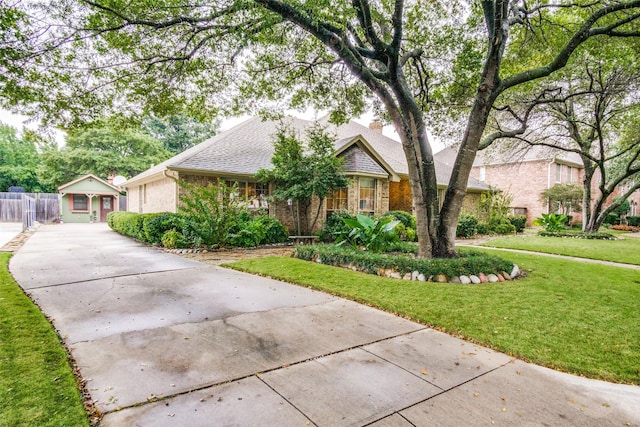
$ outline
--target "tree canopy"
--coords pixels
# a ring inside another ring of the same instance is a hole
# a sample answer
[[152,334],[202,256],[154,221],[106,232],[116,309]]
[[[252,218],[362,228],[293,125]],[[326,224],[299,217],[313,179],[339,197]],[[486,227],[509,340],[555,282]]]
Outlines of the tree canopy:
[[[418,0],[413,1],[327,0],[304,2],[285,0],[227,0],[192,3],[182,0],[61,0],[54,2],[32,0],[27,7],[17,2],[14,8],[28,16],[19,24],[21,39],[8,47],[20,53],[0,75],[0,95],[9,105],[36,105],[39,111],[68,124],[115,110],[127,113],[153,112],[163,115],[186,109],[203,116],[221,111],[256,111],[267,105],[330,109],[334,120],[345,120],[372,105],[393,124],[401,139],[409,171],[421,256],[455,256],[455,231],[470,172],[478,148],[519,130],[487,133],[487,123],[496,103],[520,87],[533,87],[566,66],[574,54],[594,38],[627,39],[639,37],[640,0],[541,1],[499,0],[474,2]],[[444,199],[439,202],[434,161],[427,134],[427,123],[462,117],[457,134],[459,151]]]
[[218,132],[219,124],[219,120],[212,123],[204,123],[183,115],[174,115],[163,119],[152,115],[142,119],[142,127],[146,133],[163,143],[165,149],[173,154],[177,154],[213,136]]
[[132,129],[119,129],[107,127],[98,127],[74,131],[67,139],[66,144],[63,148],[45,151],[42,155],[41,163],[36,170],[41,181],[55,188],[86,174],[91,173],[105,180],[110,175],[122,175],[126,177],[131,177],[170,157],[170,153],[164,149],[161,142],[140,131]]
[[6,192],[10,187],[15,186],[22,187],[28,192],[48,192],[55,189],[40,182],[36,174],[36,168],[39,162],[39,153],[38,149],[42,146],[43,141],[39,140],[38,136],[32,132],[27,131],[20,137],[16,129],[7,125],[0,123],[0,172],[0,192]]

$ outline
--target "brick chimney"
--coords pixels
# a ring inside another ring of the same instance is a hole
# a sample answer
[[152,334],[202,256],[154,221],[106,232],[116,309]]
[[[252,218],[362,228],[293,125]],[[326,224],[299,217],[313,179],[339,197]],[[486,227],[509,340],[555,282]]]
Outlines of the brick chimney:
[[383,124],[382,122],[378,120],[373,120],[369,125],[369,129],[370,129],[381,134],[383,130]]
[[111,185],[113,185],[113,181],[115,177],[114,177],[113,173],[110,173],[108,177],[107,178],[107,182]]

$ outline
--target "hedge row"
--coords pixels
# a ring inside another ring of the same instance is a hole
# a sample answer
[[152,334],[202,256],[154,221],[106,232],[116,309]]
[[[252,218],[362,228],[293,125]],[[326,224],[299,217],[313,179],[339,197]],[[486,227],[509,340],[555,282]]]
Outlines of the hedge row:
[[571,230],[565,230],[561,231],[552,232],[544,231],[539,231],[538,236],[549,237],[575,238],[582,239],[609,240],[614,240],[617,238],[610,233],[600,232],[590,233],[570,231]]
[[416,271],[423,274],[427,277],[441,274],[450,277],[465,275],[492,274],[497,274],[503,271],[511,272],[514,264],[501,258],[472,250],[459,250],[460,258],[448,259],[429,259],[417,258],[411,255],[385,254],[377,254],[345,247],[340,247],[333,245],[310,245],[306,246],[297,246],[294,253],[295,257],[305,260],[319,262],[323,264],[341,267],[354,266],[359,270],[371,274],[382,275],[383,271],[388,270],[396,271],[402,275]]
[[[149,244],[163,246],[169,248],[182,248],[202,246],[201,225],[187,215],[166,212],[160,213],[141,214],[122,211],[116,211],[108,214],[107,221],[109,226],[115,231]],[[288,238],[288,234],[284,226],[277,219],[264,215],[252,216],[248,214],[239,216],[236,222],[228,231],[228,244],[232,246],[246,247],[285,242]]]

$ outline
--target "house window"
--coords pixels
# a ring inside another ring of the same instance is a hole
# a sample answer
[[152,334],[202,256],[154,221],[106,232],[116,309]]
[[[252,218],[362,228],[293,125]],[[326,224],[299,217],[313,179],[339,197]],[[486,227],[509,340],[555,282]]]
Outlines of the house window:
[[73,210],[76,211],[88,211],[88,198],[86,195],[74,194],[73,197]]
[[266,199],[269,195],[269,185],[255,182],[237,181],[225,181],[226,186],[229,188],[236,186],[236,191],[231,194],[232,198],[238,197],[247,202],[249,208],[267,208],[268,204]]
[[486,179],[486,167],[482,166],[481,166],[479,170],[479,181],[484,182]]
[[556,181],[557,183],[561,183],[562,181],[562,166],[564,166],[560,164],[556,164]]
[[328,194],[326,198],[326,206],[327,212],[332,211],[348,210],[348,188],[340,188],[338,189],[331,189]]
[[360,212],[365,213],[369,213],[373,214],[375,210],[376,186],[376,180],[372,178],[360,178],[359,183],[360,183],[359,196],[359,208]]

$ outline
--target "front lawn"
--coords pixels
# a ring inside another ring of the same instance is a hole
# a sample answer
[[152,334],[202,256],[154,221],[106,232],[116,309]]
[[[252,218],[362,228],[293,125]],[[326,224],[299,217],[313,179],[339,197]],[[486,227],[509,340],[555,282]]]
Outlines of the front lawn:
[[438,284],[385,278],[291,258],[278,257],[247,259],[227,265],[235,269],[268,276],[359,301],[479,343],[528,361],[560,370],[610,381],[640,384],[640,311],[636,309],[640,296],[640,278],[637,271],[535,255],[498,251],[498,255],[515,262],[529,273],[526,278],[510,282],[475,285]]
[[511,236],[501,237],[488,241],[484,246],[525,250],[529,251],[563,255],[631,264],[640,265],[640,238],[629,237],[625,238],[622,234],[622,240],[593,240],[566,238],[531,236]]
[[55,331],[45,317],[27,296],[23,293],[10,275],[7,268],[10,254],[0,252],[0,426],[89,426],[89,421],[84,409],[77,382],[70,365],[65,351]]

